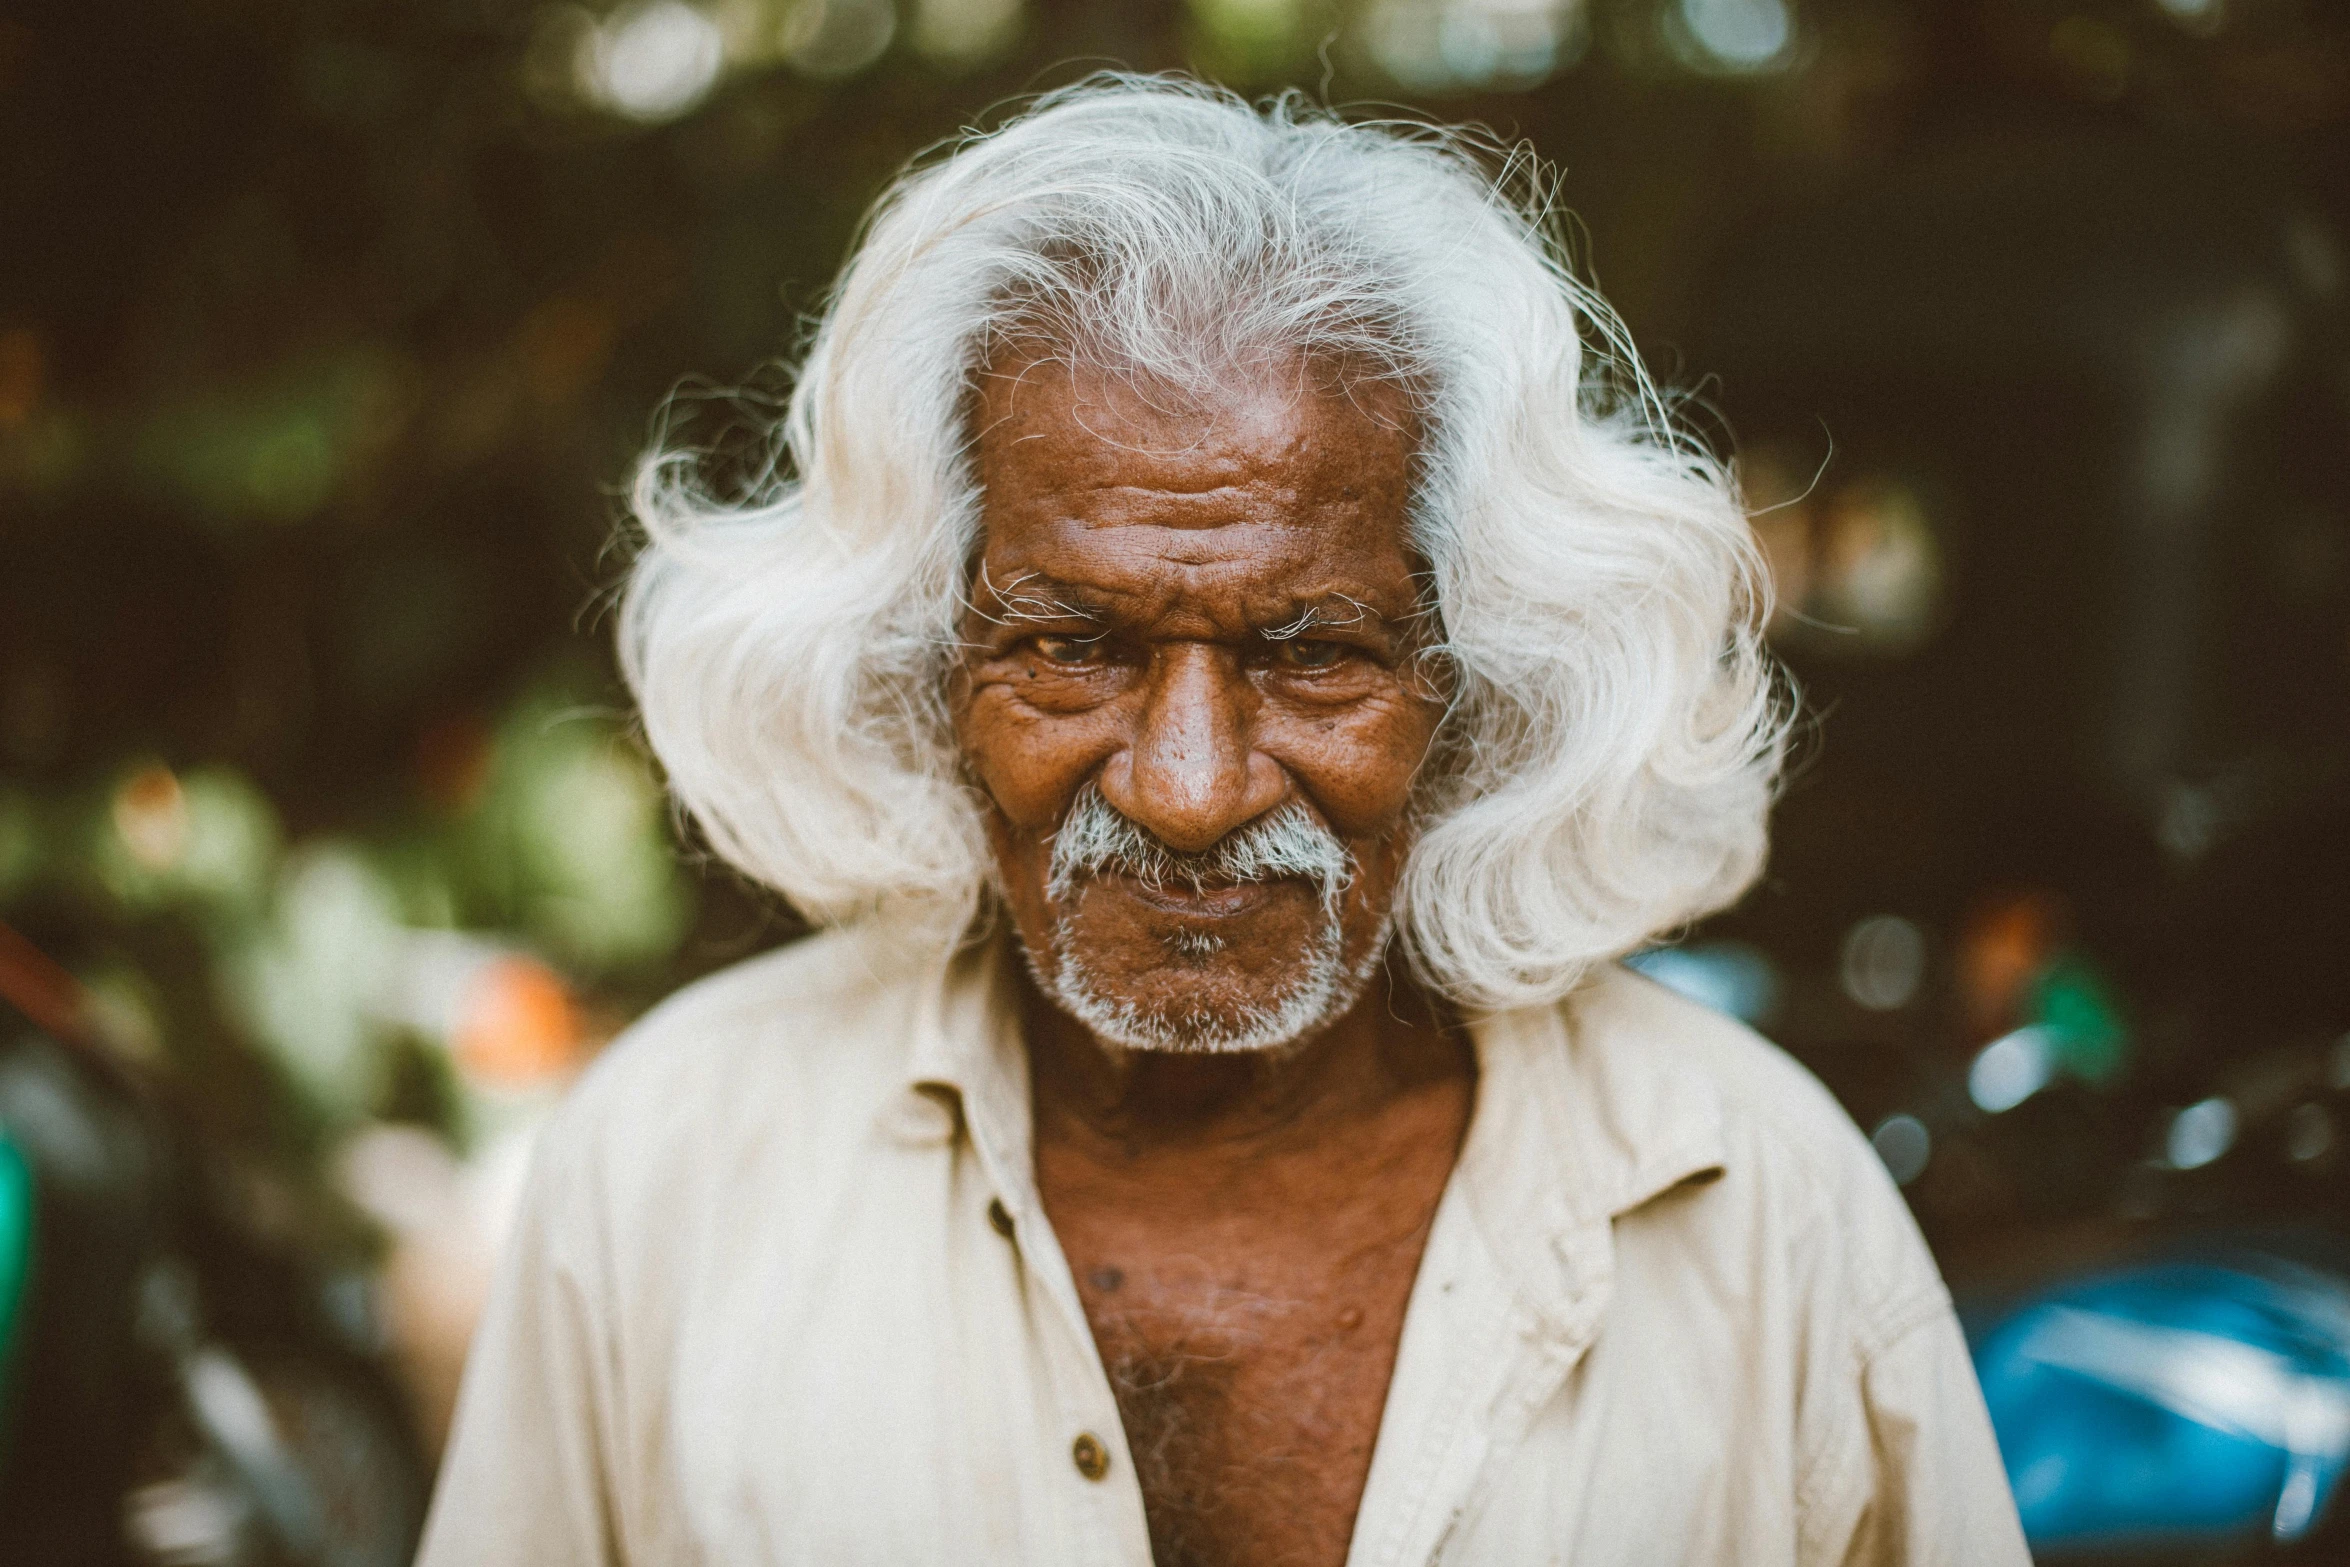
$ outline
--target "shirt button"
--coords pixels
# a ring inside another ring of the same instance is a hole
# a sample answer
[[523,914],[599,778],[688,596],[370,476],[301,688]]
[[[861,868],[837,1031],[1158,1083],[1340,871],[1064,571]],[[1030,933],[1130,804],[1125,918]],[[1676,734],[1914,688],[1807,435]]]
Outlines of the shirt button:
[[1079,1473],[1089,1481],[1100,1481],[1109,1469],[1109,1455],[1103,1443],[1093,1433],[1087,1432],[1079,1435],[1072,1444],[1072,1458]]
[[999,1197],[990,1201],[987,1212],[989,1225],[1001,1236],[1009,1240],[1014,1234],[1014,1221]]

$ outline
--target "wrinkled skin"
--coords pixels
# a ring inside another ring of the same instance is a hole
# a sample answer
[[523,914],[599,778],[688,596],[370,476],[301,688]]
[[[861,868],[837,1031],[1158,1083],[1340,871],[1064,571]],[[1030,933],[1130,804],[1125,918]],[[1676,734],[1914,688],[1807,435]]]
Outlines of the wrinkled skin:
[[[1049,977],[1055,920],[1097,987],[1143,1002],[1246,1008],[1289,980],[1323,924],[1316,891],[1303,881],[1153,890],[1114,873],[1083,882],[1056,908],[1046,886],[1052,835],[1084,783],[1175,850],[1195,851],[1292,800],[1344,841],[1356,867],[1338,916],[1348,962],[1373,961],[1408,842],[1406,805],[1442,713],[1442,694],[1417,658],[1415,567],[1404,538],[1412,433],[1407,403],[1391,386],[1298,373],[1234,375],[1210,397],[1190,398],[1051,363],[1012,361],[985,378],[976,413],[984,536],[953,705],[964,759],[990,804],[990,836],[1018,938]],[[1410,1286],[1469,1118],[1474,1065],[1460,1029],[1389,964],[1346,1012],[1288,1048],[1220,1056],[1106,1047],[1031,985],[1026,1008],[1040,1189],[1118,1395],[1160,1565],[1343,1564],[1376,1436]],[[1274,637],[1312,609],[1320,622],[1290,638]]]

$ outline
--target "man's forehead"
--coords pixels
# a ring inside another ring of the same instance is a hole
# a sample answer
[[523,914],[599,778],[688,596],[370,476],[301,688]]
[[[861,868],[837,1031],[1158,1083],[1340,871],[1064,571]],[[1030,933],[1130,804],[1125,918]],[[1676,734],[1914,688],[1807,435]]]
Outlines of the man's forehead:
[[1048,606],[1068,617],[1131,628],[1174,621],[1207,623],[1227,632],[1265,632],[1303,619],[1340,620],[1374,629],[1410,620],[1423,599],[1400,494],[1381,504],[1316,498],[1316,485],[1297,498],[1248,485],[1229,492],[1169,497],[1165,492],[1093,489],[983,507],[982,559],[972,587],[980,607],[1029,619]]
[[1421,598],[1406,534],[1411,467],[1406,429],[1312,378],[1235,372],[1222,384],[1179,390],[1062,362],[1039,361],[995,374],[985,385],[979,433],[983,564],[973,583],[976,607],[995,618],[1085,623],[1170,635],[1263,635],[1319,623],[1344,623],[1377,635],[1408,621]]
[[982,471],[999,485],[1144,486],[1170,494],[1205,494],[1240,482],[1293,485],[1332,473],[1409,468],[1414,429],[1406,397],[1390,383],[1359,378],[1339,380],[1298,361],[1272,361],[1235,367],[1207,384],[1193,386],[1063,358],[998,359],[981,379],[976,435]]

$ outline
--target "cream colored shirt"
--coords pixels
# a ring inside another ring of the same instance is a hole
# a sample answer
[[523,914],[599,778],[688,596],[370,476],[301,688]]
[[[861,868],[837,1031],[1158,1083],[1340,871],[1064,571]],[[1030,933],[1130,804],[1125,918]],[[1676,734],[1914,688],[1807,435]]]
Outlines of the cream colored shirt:
[[[472,1357],[421,1560],[425,1567],[1016,1564],[1020,1567],[1146,1567],[1145,1513],[1110,1387],[1032,1177],[1025,1057],[999,954],[928,955],[866,928],[813,938],[715,976],[657,1009],[599,1062],[544,1135],[519,1230]],[[1624,970],[1606,969],[1562,1005],[1497,1015],[1473,1027],[1481,1073],[1471,1127],[1416,1276],[1349,1567],[1461,1564],[2025,1563],[2019,1527],[1965,1347],[1934,1265],[1873,1152],[1815,1080],[1755,1035]]]

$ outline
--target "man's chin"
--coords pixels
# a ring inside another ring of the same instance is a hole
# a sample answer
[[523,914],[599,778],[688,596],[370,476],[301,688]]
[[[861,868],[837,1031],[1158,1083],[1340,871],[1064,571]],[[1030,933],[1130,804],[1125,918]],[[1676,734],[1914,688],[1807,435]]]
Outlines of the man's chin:
[[1106,1044],[1132,1050],[1175,1053],[1221,1054],[1281,1051],[1304,1042],[1352,1007],[1377,964],[1380,942],[1363,961],[1351,966],[1342,959],[1340,934],[1333,925],[1276,972],[1235,973],[1232,952],[1204,953],[1190,960],[1177,955],[1141,974],[1121,973],[1087,961],[1082,948],[1059,932],[1049,976],[1031,959],[1041,987],[1075,1020]]
[[1095,986],[1083,972],[1066,969],[1047,989],[1057,1003],[1102,1043],[1131,1051],[1180,1054],[1242,1054],[1276,1052],[1290,1048],[1317,1031],[1334,1014],[1327,988],[1308,983],[1265,1005],[1253,1007],[1171,1007],[1150,1005]]

